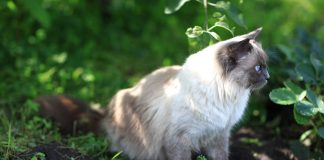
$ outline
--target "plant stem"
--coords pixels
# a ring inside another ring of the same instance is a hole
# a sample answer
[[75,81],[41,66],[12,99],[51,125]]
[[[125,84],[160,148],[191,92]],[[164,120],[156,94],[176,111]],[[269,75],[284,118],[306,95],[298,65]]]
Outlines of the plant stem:
[[204,4],[205,18],[205,23],[206,31],[208,31],[208,14],[207,10],[208,4],[208,0],[204,0],[203,6]]
[[311,120],[310,122],[314,129],[315,129],[317,135],[318,132],[318,129],[315,123]]

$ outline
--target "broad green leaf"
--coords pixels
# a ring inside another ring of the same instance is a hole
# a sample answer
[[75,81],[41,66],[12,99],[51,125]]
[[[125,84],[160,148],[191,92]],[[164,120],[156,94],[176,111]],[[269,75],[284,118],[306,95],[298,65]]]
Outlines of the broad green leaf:
[[220,11],[224,13],[233,21],[238,25],[242,27],[246,28],[246,26],[243,20],[243,19],[242,15],[241,15],[236,7],[229,2],[221,1],[219,1],[215,3],[208,3],[209,5],[214,7]]
[[306,96],[306,91],[301,88],[300,87],[289,80],[287,81],[286,82],[285,80],[284,85],[294,93],[295,93],[298,98],[299,102],[300,101]]
[[323,114],[324,114],[324,104],[323,100],[319,99],[317,102],[318,102],[318,111]]
[[317,71],[321,69],[322,66],[323,68],[324,63],[323,65],[323,61],[322,63],[319,57],[317,57],[313,52],[310,57],[311,62],[315,69],[316,71],[317,69]]
[[303,91],[302,93],[298,95],[298,99],[299,101],[303,100],[306,95],[306,91]]
[[206,31],[206,33],[210,34],[215,40],[220,41],[221,41],[221,40],[220,36],[216,33],[214,32]]
[[294,118],[297,123],[301,125],[304,125],[309,124],[310,120],[311,117],[305,116],[304,116],[299,113],[298,112],[295,106],[293,110],[294,116]]
[[316,78],[315,73],[315,72],[312,66],[307,64],[300,64],[295,67],[297,68],[295,68],[297,73],[301,76],[302,76],[304,81],[307,82],[314,83]]
[[45,27],[47,28],[49,27],[51,23],[50,16],[47,11],[43,8],[42,4],[42,0],[24,0],[20,2],[24,3],[23,4],[27,9],[30,13],[32,17],[33,17],[38,21]]
[[304,116],[313,116],[318,112],[318,108],[317,108],[311,103],[307,101],[301,101],[297,103],[296,103],[294,107],[295,107],[298,112],[299,113]]
[[318,95],[317,97],[316,95],[312,90],[308,89],[307,92],[307,98],[316,108],[317,106],[317,108],[319,112],[324,114],[324,105],[323,100],[320,99]]
[[227,23],[219,21],[217,22],[213,25],[213,26],[208,29],[211,30],[217,27],[221,28],[227,31],[233,36],[234,36],[234,34],[232,30],[230,28]]
[[310,102],[317,107],[318,106],[317,103],[317,99],[318,99],[314,92],[312,90],[308,89],[307,92],[307,97]]
[[315,53],[312,53],[310,57],[310,60],[312,64],[316,71],[317,75],[319,79],[324,79],[324,57],[316,55]]
[[277,88],[279,89],[275,89],[270,92],[270,96],[269,94],[271,100],[276,103],[282,105],[290,105],[295,103],[298,102],[298,97],[290,90],[286,88]]
[[304,90],[294,83],[289,80],[288,80],[284,82],[284,85],[296,94],[301,94]]
[[318,134],[323,140],[324,138],[324,127],[320,127],[318,130]]
[[317,97],[317,101],[318,111],[323,114],[324,114],[324,104],[323,100]]
[[177,11],[186,3],[190,1],[191,0],[167,0],[166,4],[167,2],[164,12],[166,14],[171,14]]

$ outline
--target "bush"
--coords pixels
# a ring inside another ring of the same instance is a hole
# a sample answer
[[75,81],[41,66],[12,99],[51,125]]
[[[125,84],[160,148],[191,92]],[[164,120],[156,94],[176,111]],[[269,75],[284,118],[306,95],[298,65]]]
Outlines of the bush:
[[[272,101],[281,105],[293,105],[293,115],[295,120],[298,124],[312,127],[311,129],[306,131],[301,135],[300,140],[304,141],[309,138],[315,143],[315,152],[321,152],[321,139],[324,139],[324,113],[323,92],[322,88],[324,88],[324,50],[319,46],[319,42],[315,39],[311,37],[303,30],[299,29],[298,31],[299,35],[296,39],[294,47],[291,48],[283,45],[277,46],[284,55],[283,61],[287,61],[295,66],[285,68],[287,73],[289,73],[289,80],[284,81],[284,87],[272,90],[269,96]],[[317,138],[313,137],[317,134]]]

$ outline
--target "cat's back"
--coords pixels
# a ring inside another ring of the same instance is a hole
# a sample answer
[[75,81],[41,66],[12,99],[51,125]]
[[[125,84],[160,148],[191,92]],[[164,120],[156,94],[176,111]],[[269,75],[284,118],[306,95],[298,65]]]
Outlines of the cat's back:
[[[165,67],[158,69],[147,75],[143,78],[134,86],[130,88],[119,90],[113,98],[111,102],[115,104],[110,104],[109,107],[119,107],[114,103],[119,102],[120,104],[122,100],[124,102],[120,105],[122,105],[126,103],[128,104],[132,104],[135,100],[138,101],[147,101],[152,98],[156,98],[161,95],[173,79],[175,79],[177,75],[182,68],[181,66],[167,66],[169,67]],[[135,107],[137,106],[132,106]]]
[[171,82],[175,79],[177,75],[182,68],[181,66],[168,66],[170,67],[165,67],[158,69],[147,75],[138,82],[134,87],[125,89],[119,90],[112,99],[108,106],[108,110],[113,114],[109,116],[120,116],[121,113],[125,115],[129,112],[133,113],[138,112],[136,113],[142,114],[141,112],[142,108],[148,107],[149,103],[153,101],[158,98],[162,98]]
[[[131,158],[140,158],[142,154],[145,157],[155,157],[159,149],[159,141],[157,137],[163,137],[159,133],[163,134],[163,126],[159,128],[161,132],[151,127],[155,127],[157,122],[164,113],[159,109],[163,108],[163,102],[165,102],[165,93],[181,69],[181,66],[170,66],[161,68],[154,71],[139,81],[134,87],[118,91],[117,93],[113,98],[108,106],[108,112],[107,116],[103,122],[116,150],[123,148]],[[155,149],[151,147],[156,145]],[[146,146],[151,146],[150,149]]]

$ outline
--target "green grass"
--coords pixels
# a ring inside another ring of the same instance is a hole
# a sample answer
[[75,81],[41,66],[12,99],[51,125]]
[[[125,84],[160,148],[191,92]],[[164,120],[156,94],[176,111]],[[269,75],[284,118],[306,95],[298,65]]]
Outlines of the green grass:
[[[61,143],[66,146],[77,149],[82,153],[96,158],[97,159],[105,159],[109,158],[108,151],[109,143],[106,138],[101,136],[97,136],[91,133],[88,133],[64,136],[59,133],[57,126],[50,121],[42,117],[39,117],[36,113],[31,111],[27,108],[23,108],[25,109],[20,109],[8,111],[8,113],[4,115],[4,110],[0,110],[1,129],[1,133],[6,133],[0,135],[0,154],[6,159],[15,157],[19,153],[30,150],[31,148],[36,146],[40,144],[44,144],[49,143],[55,141]],[[41,153],[33,156],[36,157],[41,157]]]

